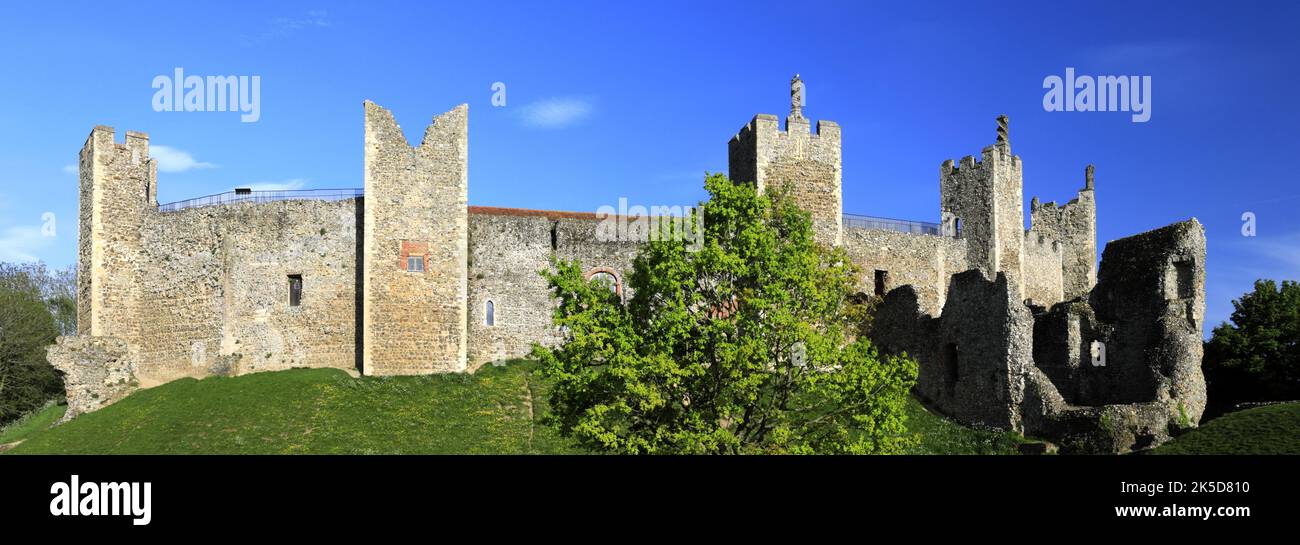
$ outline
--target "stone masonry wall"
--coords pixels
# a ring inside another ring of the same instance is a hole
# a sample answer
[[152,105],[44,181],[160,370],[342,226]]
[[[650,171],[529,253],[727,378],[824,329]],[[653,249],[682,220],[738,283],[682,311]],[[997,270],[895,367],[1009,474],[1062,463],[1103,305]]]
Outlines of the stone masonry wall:
[[[549,268],[552,254],[562,260],[578,260],[586,274],[601,270],[617,276],[626,297],[626,277],[639,246],[636,242],[598,241],[596,235],[598,221],[594,214],[481,207],[470,207],[469,314],[469,366],[474,369],[486,363],[527,356],[533,341],[552,346],[559,340],[558,333],[552,325],[552,303],[545,279],[537,272]],[[494,313],[493,326],[486,323],[487,301],[493,301]]]
[[1064,286],[1062,274],[1063,247],[1059,242],[1028,230],[1024,235],[1024,280],[1023,295],[1025,299],[1036,305],[1047,307],[1064,299]]
[[[384,375],[464,371],[467,367],[467,276],[468,106],[463,104],[433,119],[420,145],[412,148],[390,112],[369,101],[365,102],[365,185],[363,303],[363,367],[365,374]],[[422,271],[408,271],[406,256],[417,256],[424,260]]]
[[872,229],[848,228],[844,230],[843,246],[851,261],[861,268],[860,291],[869,294],[874,293],[876,271],[883,271],[887,280],[884,287],[886,292],[900,286],[911,285],[916,293],[922,311],[933,316],[938,316],[943,308],[950,276],[969,269],[966,254],[968,242],[964,239]]
[[78,415],[94,411],[123,398],[139,386],[134,375],[135,361],[126,341],[113,337],[79,335],[58,337],[56,344],[47,348],[47,357],[52,366],[63,373],[68,408],[61,421],[67,421]]
[[[181,377],[233,374],[307,366],[356,369],[358,224],[363,207],[359,198],[339,201],[296,200],[222,205],[150,214],[142,235],[147,257],[142,273],[140,322],[145,334],[138,345],[142,356],[137,373],[145,385]],[[289,274],[302,277],[300,305],[289,305]]]

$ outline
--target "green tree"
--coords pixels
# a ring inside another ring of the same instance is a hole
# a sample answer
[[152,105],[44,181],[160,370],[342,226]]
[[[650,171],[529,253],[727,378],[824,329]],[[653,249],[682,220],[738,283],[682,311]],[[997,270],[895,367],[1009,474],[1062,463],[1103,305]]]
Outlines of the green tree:
[[51,312],[51,304],[41,290],[48,279],[40,276],[45,269],[32,266],[17,266],[0,263],[0,423],[8,422],[63,393],[62,379],[45,358],[46,347],[53,343],[60,331]]
[[543,271],[557,304],[553,318],[564,339],[553,349],[535,345],[532,353],[552,380],[550,420],[564,433],[588,448],[617,453],[894,453],[916,441],[905,429],[904,403],[916,376],[916,363],[905,358],[881,357],[865,338],[855,338],[860,325],[851,319],[858,272],[842,251],[814,244],[809,216],[780,193],[764,195],[715,173],[704,184],[711,198],[703,204],[704,245],[694,252],[682,241],[654,241],[642,247],[627,281],[632,294],[626,303],[601,282],[585,280],[577,262],[556,262],[554,271]]
[[1206,376],[1208,401],[1221,410],[1239,402],[1300,399],[1300,284],[1294,281],[1282,281],[1280,286],[1271,280],[1257,280],[1253,291],[1235,300],[1231,323],[1225,322],[1215,328],[1211,340],[1206,343],[1203,367]]

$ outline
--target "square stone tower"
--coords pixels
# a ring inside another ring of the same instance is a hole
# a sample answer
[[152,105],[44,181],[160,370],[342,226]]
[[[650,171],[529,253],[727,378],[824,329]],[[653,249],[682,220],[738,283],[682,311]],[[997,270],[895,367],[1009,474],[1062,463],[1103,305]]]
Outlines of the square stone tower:
[[998,116],[997,143],[983,149],[980,162],[972,156],[965,156],[957,166],[952,160],[945,160],[941,166],[941,227],[943,235],[964,238],[968,240],[968,261],[971,267],[981,269],[987,278],[995,278],[998,272],[1004,272],[1013,293],[1023,300],[1024,221],[1022,164],[1020,158],[1012,153],[1008,135],[1006,116]]
[[804,86],[797,74],[791,82],[791,113],[786,119],[786,131],[780,130],[777,116],[759,113],[729,141],[729,177],[734,182],[755,184],[760,192],[779,187],[784,188],[799,206],[811,213],[814,235],[819,242],[830,245],[839,245],[842,241],[842,169],[841,128],[833,121],[818,121],[816,133],[810,133],[810,121],[802,115]]
[[148,213],[157,208],[156,162],[149,158],[149,139],[146,133],[127,131],[124,144],[115,143],[114,128],[100,125],[94,128],[81,150],[79,160],[79,247],[77,279],[78,335],[118,337],[134,345],[139,340],[139,270],[142,257],[141,228]]
[[366,375],[402,375],[465,371],[467,350],[467,270],[468,106],[463,104],[432,119],[419,146],[410,146],[390,111],[367,100],[365,107],[363,307],[362,367]]

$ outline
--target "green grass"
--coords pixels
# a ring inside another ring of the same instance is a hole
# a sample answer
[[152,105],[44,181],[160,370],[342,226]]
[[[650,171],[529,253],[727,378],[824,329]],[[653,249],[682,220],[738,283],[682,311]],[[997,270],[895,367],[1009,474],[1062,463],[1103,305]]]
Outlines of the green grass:
[[1176,438],[1153,450],[1153,454],[1300,454],[1300,403],[1287,403],[1249,409],[1227,414],[1206,423],[1200,427]]
[[1018,446],[1029,441],[1014,432],[975,429],[961,425],[929,411],[917,400],[909,397],[907,408],[907,426],[910,432],[919,434],[921,441],[919,445],[909,450],[906,454],[1019,454]]
[[56,404],[51,403],[43,408],[28,414],[0,429],[0,446],[24,440],[30,435],[48,429],[52,424],[63,416],[66,411],[66,405]]
[[[25,440],[8,453],[21,454],[61,453],[66,454],[295,454],[397,453],[408,454],[564,454],[584,452],[539,421],[546,410],[547,385],[536,373],[536,363],[519,361],[501,367],[487,366],[473,374],[451,374],[410,377],[352,377],[339,369],[304,369],[259,373],[229,378],[183,379],[137,392],[112,405],[51,429],[49,425],[63,415],[64,406],[51,406],[3,430],[0,443]],[[1023,439],[1011,433],[970,429],[927,411],[911,398],[907,407],[909,428],[920,435],[921,443],[909,454],[1015,454]]]
[[352,377],[340,370],[310,369],[258,373],[230,378],[183,379],[135,393],[112,405],[49,430],[35,432],[9,453],[75,453],[98,454],[158,453],[340,454],[349,453],[573,453],[576,449],[538,421],[546,409],[546,387],[533,375],[534,363],[518,362],[502,367],[488,366],[474,374],[453,374],[410,377]]

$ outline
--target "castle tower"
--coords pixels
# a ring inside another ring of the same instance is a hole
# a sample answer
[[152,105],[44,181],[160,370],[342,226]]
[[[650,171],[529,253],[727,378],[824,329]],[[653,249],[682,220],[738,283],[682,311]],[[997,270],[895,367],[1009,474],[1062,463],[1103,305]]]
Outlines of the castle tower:
[[1064,254],[1062,258],[1062,275],[1063,295],[1065,300],[1087,295],[1097,283],[1096,209],[1094,171],[1093,165],[1088,165],[1085,170],[1084,187],[1078,191],[1076,198],[1058,207],[1053,203],[1039,204],[1036,196],[1031,203],[1031,231],[1061,242]]
[[434,118],[419,146],[410,146],[390,111],[367,100],[365,107],[363,295],[363,373],[370,375],[425,374],[433,372],[458,372],[466,370],[467,340],[467,224],[468,106],[464,104]]
[[124,144],[116,144],[114,128],[96,125],[85,143],[79,157],[79,190],[78,289],[78,335],[118,337],[133,344],[139,339],[139,322],[136,318],[139,304],[139,270],[142,257],[141,229],[146,215],[157,208],[156,162],[149,158],[148,134],[127,130]]
[[830,245],[839,245],[842,240],[842,160],[840,127],[834,121],[818,121],[816,133],[810,133],[810,121],[803,116],[802,109],[805,103],[804,84],[797,74],[791,81],[791,110],[786,119],[786,131],[780,130],[777,117],[769,114],[758,114],[729,141],[729,176],[733,182],[755,184],[760,193],[770,187],[783,187],[800,207],[811,213],[814,235],[819,242]]
[[1022,278],[1024,251],[1023,180],[1021,159],[1012,153],[1006,116],[998,116],[996,143],[982,150],[980,162],[971,156],[964,157],[958,166],[951,160],[944,161],[941,167],[941,211],[942,233],[946,236],[957,236],[968,240],[968,260],[972,267],[981,269],[988,278],[994,278],[998,272],[1004,272],[1014,293],[1023,297]]

